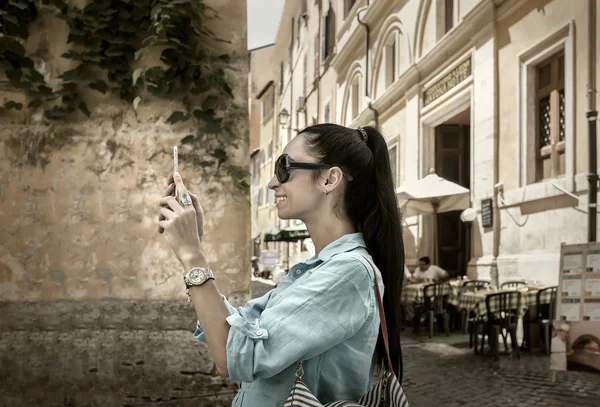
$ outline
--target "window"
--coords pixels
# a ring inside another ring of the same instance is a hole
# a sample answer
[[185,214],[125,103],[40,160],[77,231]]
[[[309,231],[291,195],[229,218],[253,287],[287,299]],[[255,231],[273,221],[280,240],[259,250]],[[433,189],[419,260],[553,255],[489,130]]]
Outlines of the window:
[[536,68],[536,114],[537,118],[536,127],[536,147],[537,151],[536,164],[536,181],[555,177],[565,174],[565,87],[564,52],[560,52],[541,63]]
[[390,162],[391,172],[392,174],[394,187],[397,186],[397,182],[398,174],[397,175],[398,167],[398,155],[397,151],[398,151],[397,145],[395,145],[388,150]]
[[[551,192],[540,181],[551,178],[574,175],[576,170],[575,165],[575,51],[574,23],[570,22],[545,37],[541,38],[529,49],[519,55],[519,89],[520,167],[520,187],[540,183],[532,189],[532,194],[539,192],[539,196],[551,196]],[[528,188],[527,197],[532,196]]]
[[330,121],[330,102],[328,102],[325,104],[324,111],[324,123],[329,123]]
[[344,0],[344,19],[345,19],[356,2],[356,0]]
[[263,149],[261,149],[259,155],[260,153],[260,165],[263,165],[265,161],[265,153]]
[[454,0],[445,0],[444,9],[444,33],[446,33],[452,29],[453,27],[454,20],[453,16],[454,10]]
[[263,97],[262,102],[262,120],[264,121],[268,116],[272,114],[273,109],[274,105],[274,93],[272,90],[269,95]]
[[273,89],[271,92],[271,109],[273,110],[275,106],[275,92]]
[[335,14],[331,4],[327,13],[323,18],[322,29],[322,43],[321,47],[322,55],[322,61],[324,62],[329,56],[333,54],[334,47],[335,43]]
[[280,70],[279,87],[280,95],[283,91],[284,81],[284,66],[283,62],[280,62]]
[[300,43],[301,30],[302,26],[301,22],[302,16],[302,10],[298,15],[296,25],[297,23],[296,30],[296,46],[299,47]]
[[271,140],[268,145],[267,154],[267,160],[270,160],[272,158],[273,154],[273,144]]
[[386,89],[394,83],[397,78],[396,76],[397,70],[397,33],[393,33],[388,39],[385,46],[385,85]]
[[261,187],[260,186],[258,190],[257,205],[260,206],[263,204],[263,188]]
[[319,69],[320,67],[318,55],[319,49],[319,40],[318,36],[315,36],[314,41],[314,45],[313,54],[315,55],[314,64],[314,70],[313,81],[316,81],[319,76]]
[[351,118],[352,120],[356,118],[360,112],[360,82],[359,84],[360,76],[356,75],[353,80],[352,84],[351,93]]
[[305,54],[303,60],[303,91],[302,95],[307,97],[308,93],[307,91],[308,87],[308,74],[307,69],[308,69],[307,65],[308,63],[307,58],[307,54]]

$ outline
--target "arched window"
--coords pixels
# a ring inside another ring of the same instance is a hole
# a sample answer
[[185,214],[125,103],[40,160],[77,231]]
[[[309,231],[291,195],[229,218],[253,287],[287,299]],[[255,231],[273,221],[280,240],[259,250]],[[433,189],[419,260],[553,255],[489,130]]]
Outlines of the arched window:
[[321,37],[322,37],[321,50],[322,62],[324,62],[329,56],[333,54],[335,43],[335,13],[331,4],[327,13],[323,18]]
[[362,86],[363,78],[361,72],[357,72],[350,76],[351,79],[347,82],[346,99],[345,97],[344,123],[349,126],[361,112],[363,108],[362,106],[363,84]]
[[400,43],[400,35],[399,30],[395,29],[385,37],[385,40],[379,49],[378,55],[375,88],[375,98],[379,97],[399,78],[399,66],[400,60],[399,55]]
[[386,89],[394,83],[397,78],[397,67],[398,55],[397,51],[398,41],[398,33],[394,31],[388,38],[385,44],[384,54],[385,62],[385,85]]

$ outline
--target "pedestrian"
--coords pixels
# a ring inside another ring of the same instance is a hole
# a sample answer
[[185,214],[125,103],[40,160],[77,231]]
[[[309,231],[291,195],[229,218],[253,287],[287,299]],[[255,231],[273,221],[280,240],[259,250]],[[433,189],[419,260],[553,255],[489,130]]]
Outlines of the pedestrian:
[[[401,225],[386,141],[374,127],[353,129],[333,124],[320,124],[306,128],[288,143],[275,164],[275,175],[267,186],[275,192],[279,219],[298,219],[304,222],[315,246],[315,256],[294,266],[275,289],[237,309],[231,306],[217,290],[219,271],[211,272],[202,245],[203,213],[198,197],[187,191],[178,173],[170,178],[161,203],[159,229],[163,227],[173,251],[183,266],[185,283],[199,319],[194,336],[208,344],[218,372],[241,384],[232,406],[255,407],[282,407],[295,383],[297,366],[301,361],[304,374],[302,380],[321,403],[343,400],[357,400],[371,389],[373,374],[388,362],[381,333],[375,280],[382,295],[389,339],[389,353],[394,374],[401,379],[402,366],[399,334],[400,297],[404,275],[404,252]],[[177,188],[179,202],[173,195]],[[189,352],[190,358],[198,352]]]

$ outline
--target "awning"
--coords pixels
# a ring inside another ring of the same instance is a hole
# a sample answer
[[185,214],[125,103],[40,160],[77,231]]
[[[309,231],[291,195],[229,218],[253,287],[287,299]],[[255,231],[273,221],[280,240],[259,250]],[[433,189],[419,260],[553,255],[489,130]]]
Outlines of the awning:
[[276,241],[277,234],[271,233],[266,233],[264,237],[264,241],[267,242],[272,242]]
[[280,230],[276,233],[269,233],[265,234],[264,242],[273,242],[277,241],[282,242],[295,242],[310,238],[310,236],[304,224],[301,224]]

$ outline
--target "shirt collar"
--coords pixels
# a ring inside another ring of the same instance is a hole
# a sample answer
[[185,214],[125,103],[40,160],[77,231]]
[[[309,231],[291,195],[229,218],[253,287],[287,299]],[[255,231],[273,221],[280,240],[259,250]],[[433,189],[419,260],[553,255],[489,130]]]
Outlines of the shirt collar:
[[362,233],[353,233],[344,235],[331,243],[324,248],[320,253],[317,258],[319,260],[324,262],[328,260],[337,254],[345,252],[351,251],[359,247],[366,248]]

